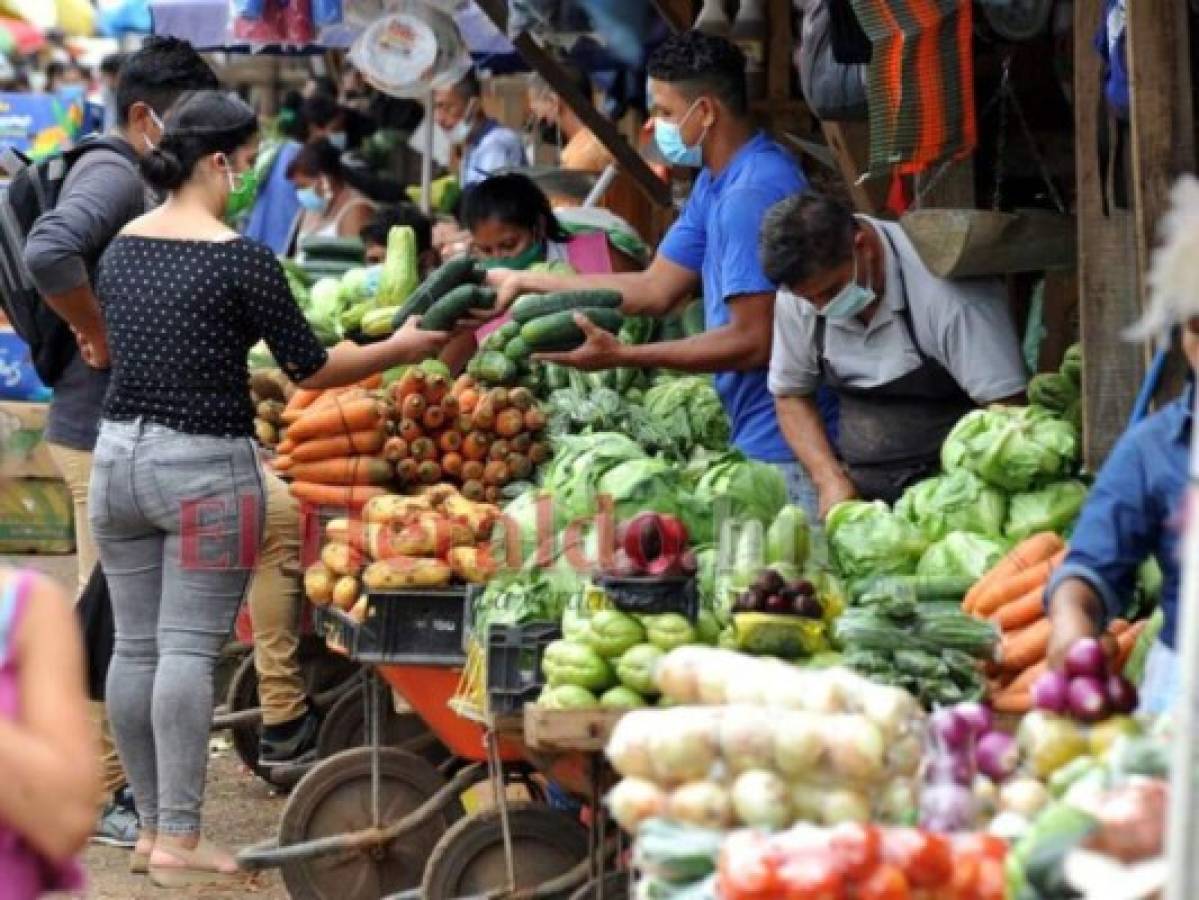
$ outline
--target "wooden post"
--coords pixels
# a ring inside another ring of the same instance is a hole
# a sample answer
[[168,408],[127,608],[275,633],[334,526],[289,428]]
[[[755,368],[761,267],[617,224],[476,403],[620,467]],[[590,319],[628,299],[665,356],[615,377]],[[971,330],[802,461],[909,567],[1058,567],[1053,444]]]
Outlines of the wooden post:
[[1099,155],[1101,134],[1107,131],[1108,123],[1101,113],[1101,62],[1091,43],[1094,32],[1104,13],[1104,0],[1074,0],[1074,103],[1077,199],[1079,316],[1084,360],[1083,373],[1084,461],[1090,469],[1098,468],[1125,427],[1146,368],[1144,353],[1121,338],[1121,332],[1139,316],[1137,263],[1131,212],[1108,207]]
[[[637,151],[628,143],[615,124],[596,110],[591,98],[584,96],[575,86],[552,55],[539,44],[526,32],[521,32],[512,42],[521,56],[551,87],[613,156],[622,171],[628,174],[648,198],[661,207],[671,207],[672,201],[669,185],[657,177]],[[502,32],[507,31],[507,4],[502,0],[477,0],[479,8],[485,12]]]
[[825,121],[821,124],[826,141],[833,154],[856,210],[861,213],[874,214],[881,210],[885,204],[887,185],[881,177],[858,182],[862,175],[869,167],[869,125],[865,122],[841,122]]
[[789,99],[791,92],[792,55],[795,44],[792,24],[793,6],[791,0],[769,0],[768,11],[769,34],[766,60],[767,68],[767,97],[774,101]]

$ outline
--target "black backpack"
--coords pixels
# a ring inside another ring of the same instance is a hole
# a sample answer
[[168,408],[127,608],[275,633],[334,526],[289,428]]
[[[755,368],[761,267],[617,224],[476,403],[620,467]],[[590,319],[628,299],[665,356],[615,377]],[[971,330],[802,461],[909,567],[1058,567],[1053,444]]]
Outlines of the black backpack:
[[0,189],[0,304],[14,330],[30,346],[33,365],[44,385],[53,386],[76,353],[76,343],[68,325],[42,299],[24,262],[24,249],[29,234],[39,217],[56,206],[68,173],[82,156],[95,149],[105,149],[118,153],[136,165],[137,156],[127,142],[116,138],[97,137],[86,140],[68,151],[36,162],[10,148],[0,153],[0,171],[11,180]]

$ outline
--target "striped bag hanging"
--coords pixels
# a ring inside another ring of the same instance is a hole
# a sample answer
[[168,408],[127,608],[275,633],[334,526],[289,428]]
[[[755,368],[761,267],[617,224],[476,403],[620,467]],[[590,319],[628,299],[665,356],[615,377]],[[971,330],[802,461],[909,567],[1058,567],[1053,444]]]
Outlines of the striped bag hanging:
[[972,8],[970,0],[852,0],[853,7],[874,49],[868,72],[868,95],[870,134],[870,174],[916,174],[939,162],[962,158],[971,154],[977,145],[972,48]]

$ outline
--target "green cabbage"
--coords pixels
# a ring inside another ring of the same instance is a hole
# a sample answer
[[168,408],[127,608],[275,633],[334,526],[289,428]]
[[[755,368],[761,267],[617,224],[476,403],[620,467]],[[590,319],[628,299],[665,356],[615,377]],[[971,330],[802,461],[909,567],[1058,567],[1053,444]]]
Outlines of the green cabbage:
[[646,392],[643,405],[650,417],[688,448],[700,447],[720,452],[727,447],[730,434],[728,418],[710,377],[701,376],[670,377],[657,383]]
[[711,539],[712,521],[706,510],[688,493],[680,470],[662,460],[654,458],[631,459],[615,465],[605,473],[598,483],[598,495],[610,498],[615,521],[620,522],[627,520],[642,512],[649,511],[677,516],[686,527],[692,543],[708,543]]
[[996,407],[972,411],[962,418],[947,437],[942,449],[942,464],[946,471],[966,469],[974,472],[990,484],[1010,492],[1026,491],[1036,485],[1070,475],[1074,471],[1079,449],[1078,435],[1074,426],[1041,407]]
[[590,435],[573,437],[565,436],[556,441],[554,457],[544,471],[543,486],[553,497],[555,520],[559,526],[593,515],[596,511],[599,481],[610,469],[624,461],[647,458],[641,448],[631,438],[616,432],[598,432]]
[[310,321],[314,319],[331,322],[337,317],[341,309],[340,294],[340,282],[337,278],[326,277],[318,280],[312,287],[310,293],[310,300],[307,312]]
[[953,531],[965,531],[994,536],[1002,535],[1007,516],[1007,498],[1002,492],[988,485],[970,471],[959,469],[943,475],[918,482],[907,489],[895,506],[895,513],[918,526],[929,540],[937,541]]
[[846,501],[833,506],[826,518],[826,529],[831,559],[839,574],[848,579],[885,574],[913,574],[928,543],[920,530],[907,520],[892,513],[884,502]]
[[712,461],[696,486],[695,497],[713,521],[729,518],[741,521],[753,518],[769,528],[788,501],[786,481],[778,467],[770,464],[748,460],[739,451],[733,451]]
[[1087,496],[1087,487],[1080,482],[1071,480],[1054,483],[1038,490],[1014,495],[1010,498],[1009,511],[1005,534],[1013,540],[1020,540],[1038,532],[1049,531],[1063,533],[1074,523]]
[[1008,545],[1000,539],[955,530],[930,546],[921,557],[917,567],[917,574],[925,576],[965,576],[978,579],[995,565],[1007,551]]

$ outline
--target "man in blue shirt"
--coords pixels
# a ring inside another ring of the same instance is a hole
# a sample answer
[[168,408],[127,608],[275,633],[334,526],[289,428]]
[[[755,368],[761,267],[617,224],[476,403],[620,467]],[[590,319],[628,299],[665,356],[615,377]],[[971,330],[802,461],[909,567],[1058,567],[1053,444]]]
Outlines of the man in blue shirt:
[[806,180],[794,158],[753,126],[749,116],[743,53],[724,38],[693,31],[671,36],[655,51],[648,64],[657,145],[670,164],[702,168],[687,203],[646,271],[608,275],[574,276],[495,270],[490,276],[499,291],[498,309],[523,293],[595,288],[619,290],[623,296],[622,310],[628,314],[666,316],[703,288],[705,333],[680,340],[628,347],[581,316],[576,317],[588,340],[570,353],[548,355],[544,358],[588,370],[625,366],[655,367],[715,375],[715,385],[731,421],[733,443],[750,458],[783,467],[792,497],[815,514],[815,495],[805,474],[780,431],[767,381],[775,292],[759,263],[757,244],[761,221],[773,203],[806,189]]
[[[1148,660],[1141,691],[1143,710],[1160,713],[1169,707],[1180,684],[1176,651],[1184,503],[1186,492],[1195,388],[1193,378],[1184,395],[1128,430],[1119,440],[1098,475],[1073,534],[1068,555],[1047,586],[1046,599],[1052,624],[1049,664],[1060,666],[1067,651],[1078,638],[1099,635],[1108,620],[1122,616],[1135,585],[1139,565],[1151,556],[1157,561],[1163,575],[1160,601],[1164,626]],[[1199,368],[1199,319],[1191,319],[1184,328],[1182,345],[1193,372]]]
[[433,118],[460,154],[459,183],[464,188],[486,179],[491,175],[506,169],[525,167],[527,163],[523,140],[520,135],[487,116],[482,108],[480,84],[472,69],[457,85],[434,92]]

